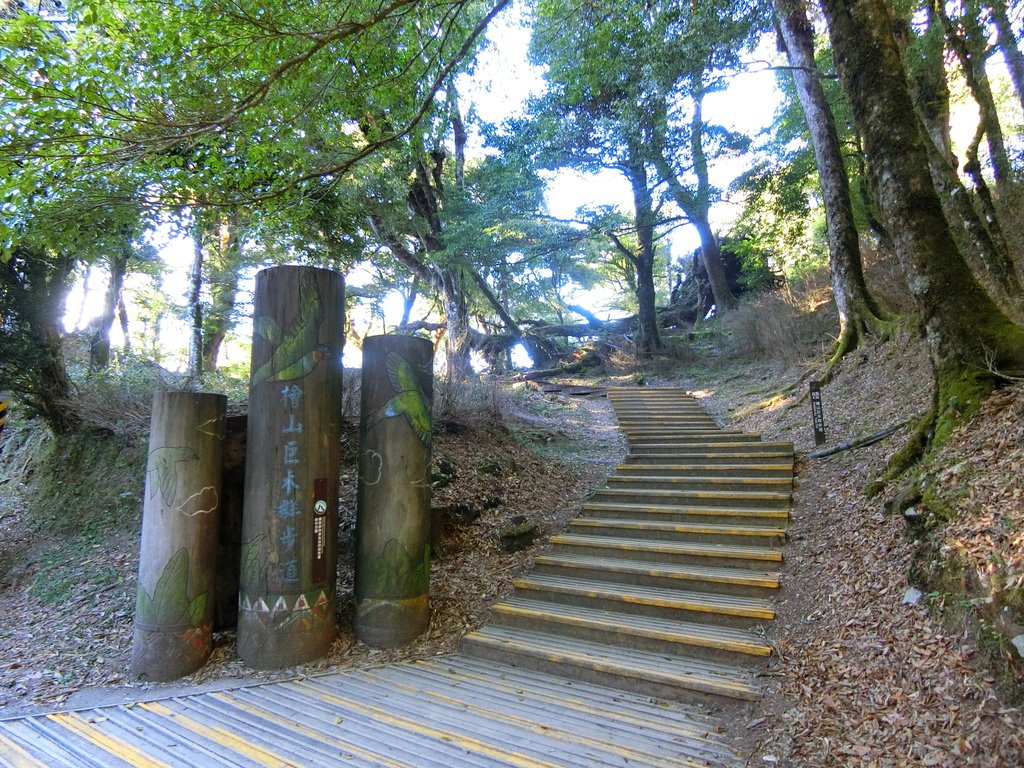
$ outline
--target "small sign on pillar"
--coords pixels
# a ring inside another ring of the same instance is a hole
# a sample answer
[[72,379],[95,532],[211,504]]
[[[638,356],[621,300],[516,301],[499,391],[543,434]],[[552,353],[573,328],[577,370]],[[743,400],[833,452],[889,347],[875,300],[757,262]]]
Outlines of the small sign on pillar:
[[810,381],[809,387],[812,415],[812,419],[816,446],[821,446],[826,442],[825,423],[820,386],[820,382],[816,381]]

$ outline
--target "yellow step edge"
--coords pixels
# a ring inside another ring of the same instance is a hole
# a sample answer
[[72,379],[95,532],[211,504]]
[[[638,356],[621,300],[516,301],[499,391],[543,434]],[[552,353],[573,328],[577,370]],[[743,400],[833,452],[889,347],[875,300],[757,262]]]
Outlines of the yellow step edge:
[[[312,729],[291,718],[286,718],[261,706],[242,701],[234,696],[223,693],[211,693],[211,698],[217,699],[243,711],[284,727],[314,741],[323,742],[326,732]],[[342,741],[332,735],[329,747],[334,748],[340,746],[344,751],[360,757],[369,761],[394,768],[417,768],[416,764],[398,761],[361,748],[354,745],[349,741]]]
[[77,713],[70,712],[46,715],[49,720],[75,733],[119,760],[137,768],[174,768],[171,764],[152,757],[133,745],[121,739],[104,732]]
[[136,705],[141,709],[169,720],[189,731],[235,752],[258,764],[274,768],[305,768],[303,764],[294,762],[265,748],[259,746],[224,728],[205,725],[191,718],[187,714],[175,711],[162,704],[155,702],[147,702]]
[[[684,644],[699,647],[712,648],[758,656],[769,656],[772,648],[763,644],[732,639],[709,637],[697,633],[673,632],[625,625],[620,618],[613,629],[629,635]],[[557,613],[557,605],[549,612],[502,603],[498,603],[491,609],[498,613],[541,620],[583,628],[609,629],[608,621],[568,615]],[[683,642],[678,639],[683,636],[687,637]]]
[[[665,573],[664,569],[648,568],[649,569],[606,565],[604,569],[613,573],[624,572],[652,578],[675,578],[682,581],[704,581],[710,583],[716,583],[758,587],[770,589],[778,589],[780,585],[778,576],[765,578],[757,578],[742,575],[745,569],[734,569],[735,575],[731,574],[727,577],[717,574],[693,573],[687,575],[684,568],[679,572],[684,575],[673,576]],[[593,564],[568,562],[553,555],[541,555],[536,558],[535,563],[556,567],[601,570],[601,565]],[[644,566],[644,561],[630,561],[630,565],[634,562],[639,566]]]
[[764,509],[752,507],[747,508],[685,507],[637,504],[611,501],[606,502],[590,501],[583,505],[584,511],[599,511],[608,508],[624,511],[643,513],[659,513],[716,516],[747,517],[754,516],[758,517],[789,518],[789,510],[785,508],[770,508]]
[[579,527],[606,528],[618,528],[630,530],[662,531],[668,533],[686,533],[716,535],[726,535],[760,537],[781,537],[786,535],[786,529],[751,526],[739,528],[727,528],[710,525],[670,524],[654,521],[653,525],[645,524],[647,521],[614,520],[587,518],[578,518],[570,521],[570,526]]
[[678,610],[685,610],[697,613],[712,613],[739,617],[772,620],[775,614],[774,609],[767,607],[738,607],[720,603],[713,605],[692,600],[662,598],[631,594],[603,592],[599,589],[582,588],[568,589],[559,589],[555,585],[532,583],[526,579],[514,580],[514,588],[526,590],[535,589],[539,591],[548,590],[564,594],[570,594],[597,599],[615,600],[631,604]]
[[41,761],[28,752],[12,739],[0,732],[0,764],[15,768],[49,768],[49,764]]
[[[676,542],[667,543],[654,540],[618,540],[607,537],[593,537],[601,541],[580,540],[580,536],[561,534],[551,538],[551,543],[588,547],[592,546],[604,549],[627,551],[647,551],[662,554],[692,554],[692,552],[682,553],[678,551],[684,547],[692,547],[698,543]],[[783,562],[782,551],[769,549],[758,550],[756,554],[721,545],[707,544],[698,548],[702,556],[739,559],[761,560],[771,562]]]
[[557,764],[535,759],[526,754],[497,749],[478,739],[472,737],[457,735],[445,730],[434,728],[422,722],[405,717],[394,715],[383,708],[361,703],[317,688],[303,681],[295,681],[291,685],[324,701],[338,704],[374,717],[383,722],[462,748],[469,752],[485,755],[493,759],[501,760],[503,764],[519,766],[519,768],[561,768]]
[[728,476],[720,477],[699,476],[685,477],[679,477],[631,474],[622,476],[614,475],[609,478],[609,482],[619,483],[624,482],[655,482],[671,484],[702,483],[733,483],[745,485],[765,484],[770,485],[788,485],[792,482],[790,478],[784,478],[732,477]]
[[[508,712],[479,706],[456,697],[448,696],[440,692],[427,690],[421,687],[400,683],[390,680],[387,687],[429,698],[469,712],[476,713],[485,717],[499,719],[507,724],[514,724],[519,728],[547,738],[555,738],[562,742],[576,746],[592,745],[597,749],[614,753],[627,761],[655,757],[664,757],[621,747],[611,741],[599,741],[589,738],[584,738],[577,733],[557,731],[549,727]],[[672,763],[682,766],[695,765],[688,761],[684,763]]]
[[[692,673],[685,676],[688,685],[680,686],[681,678],[676,675],[663,673],[653,669],[640,670],[611,663],[585,653],[555,652],[533,647],[529,654],[555,664],[565,663],[567,661],[601,672],[644,682],[658,682],[676,687],[688,687],[705,693],[720,694],[723,689],[734,697],[752,700],[757,698],[758,694],[751,686],[735,681],[713,678]],[[468,637],[479,643],[504,650],[511,646],[523,647],[521,644],[499,638],[490,638],[473,632]]]

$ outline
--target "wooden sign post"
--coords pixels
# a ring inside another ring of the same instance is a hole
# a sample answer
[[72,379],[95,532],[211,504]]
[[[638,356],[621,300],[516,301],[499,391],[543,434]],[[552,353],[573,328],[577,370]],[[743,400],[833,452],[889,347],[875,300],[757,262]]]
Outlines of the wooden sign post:
[[824,444],[826,440],[825,423],[820,386],[820,382],[812,380],[809,384],[809,389],[812,412],[812,420],[816,447]]
[[397,647],[410,641],[427,629],[430,619],[429,606],[432,370],[433,346],[429,340],[416,337],[391,335],[366,338],[363,348],[359,471],[356,531],[355,592],[355,634],[365,643],[381,647]]
[[341,274],[319,268],[286,266],[260,271],[256,281],[239,592],[238,651],[246,664],[267,670],[302,663],[325,655],[335,638],[336,577],[342,376],[341,357],[343,343],[344,285]]
[[132,671],[142,678],[155,681],[171,680],[193,672],[203,664],[211,653],[218,524],[221,486],[221,449],[224,432],[226,399],[223,395],[188,392],[159,392],[154,395],[143,509],[141,550],[132,649]]

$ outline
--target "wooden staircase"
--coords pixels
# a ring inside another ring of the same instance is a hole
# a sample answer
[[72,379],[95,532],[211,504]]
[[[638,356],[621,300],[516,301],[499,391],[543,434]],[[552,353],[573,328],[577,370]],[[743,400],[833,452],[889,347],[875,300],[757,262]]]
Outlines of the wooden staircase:
[[778,586],[792,490],[793,445],[761,442],[759,436],[721,429],[684,390],[613,388],[608,394],[630,445],[629,456],[564,533],[553,538],[551,551],[537,558],[534,572],[516,581],[514,596],[494,606],[491,623],[463,640],[466,655],[646,694],[685,700],[716,698],[751,699],[758,697],[751,667],[771,652],[756,629],[774,616],[771,597]]

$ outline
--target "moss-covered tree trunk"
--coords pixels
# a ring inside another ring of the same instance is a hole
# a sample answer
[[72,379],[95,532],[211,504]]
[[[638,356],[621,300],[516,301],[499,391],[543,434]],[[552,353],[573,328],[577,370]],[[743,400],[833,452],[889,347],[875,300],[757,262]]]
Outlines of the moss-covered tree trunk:
[[822,188],[826,218],[833,294],[839,318],[840,332],[833,361],[858,346],[864,336],[882,331],[884,324],[883,314],[866,287],[847,173],[842,154],[834,117],[821,84],[814,54],[813,28],[808,18],[804,0],[773,0],[780,33],[791,68],[799,99],[809,130]]
[[998,377],[991,369],[1018,369],[1024,366],[1024,330],[1012,323],[978,284],[960,252],[947,223],[930,174],[924,138],[914,112],[894,31],[896,20],[883,0],[822,0],[837,67],[864,142],[870,176],[880,208],[921,317],[937,382],[932,437],[941,442],[965,415],[976,409],[981,397],[996,386]]
[[216,238],[215,247],[211,249],[206,263],[211,300],[209,308],[202,319],[204,325],[202,343],[203,369],[207,371],[217,371],[219,356],[223,342],[231,326],[232,315],[234,311],[241,267],[241,217],[237,211],[231,211],[220,218],[214,231]]

